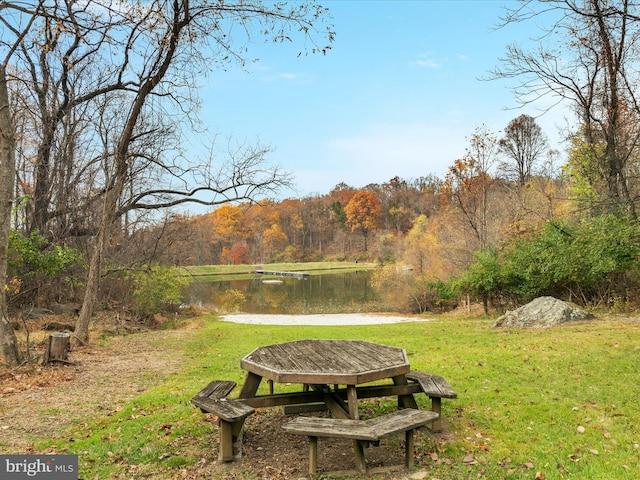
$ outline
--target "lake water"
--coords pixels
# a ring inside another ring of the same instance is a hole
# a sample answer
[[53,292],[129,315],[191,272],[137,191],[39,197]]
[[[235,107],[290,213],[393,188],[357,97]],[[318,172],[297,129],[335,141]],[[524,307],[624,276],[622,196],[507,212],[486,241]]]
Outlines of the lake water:
[[[302,279],[256,275],[252,278],[227,281],[215,281],[211,277],[205,281],[194,282],[186,288],[184,294],[185,302],[213,306],[220,311],[240,311],[244,313],[285,314],[347,313],[386,311],[371,285],[372,270],[346,273],[315,275]],[[245,301],[234,301],[238,297],[233,295],[233,291],[241,291]]]

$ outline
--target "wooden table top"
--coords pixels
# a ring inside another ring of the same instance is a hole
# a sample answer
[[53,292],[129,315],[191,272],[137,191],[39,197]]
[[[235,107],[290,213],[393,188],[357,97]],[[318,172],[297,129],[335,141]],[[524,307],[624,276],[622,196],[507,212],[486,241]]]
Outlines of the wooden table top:
[[241,359],[241,367],[249,372],[280,383],[357,385],[408,373],[410,369],[408,358],[404,349],[370,342],[355,340],[301,340],[259,347]]

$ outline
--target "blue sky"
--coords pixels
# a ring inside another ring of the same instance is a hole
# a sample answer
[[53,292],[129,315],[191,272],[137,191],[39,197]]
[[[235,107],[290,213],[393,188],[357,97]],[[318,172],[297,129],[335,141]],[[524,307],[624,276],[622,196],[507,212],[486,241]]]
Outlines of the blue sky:
[[[297,191],[283,191],[282,197],[299,197],[327,193],[341,181],[358,189],[370,183],[384,183],[396,175],[407,180],[433,174],[442,178],[453,161],[463,156],[470,137],[477,127],[484,125],[499,136],[510,120],[523,113],[538,116],[540,112],[533,107],[518,109],[509,85],[503,81],[481,81],[497,63],[509,42],[526,42],[535,33],[520,25],[494,31],[493,27],[506,1],[487,0],[409,1],[330,0],[321,3],[330,8],[337,37],[329,54],[296,57],[301,45],[253,45],[249,55],[261,59],[248,67],[248,73],[236,68],[212,73],[203,92],[202,119],[209,130],[222,138],[232,137],[241,142],[259,142],[274,149],[267,160],[293,173]],[[552,148],[561,148],[557,127],[561,124],[563,111],[539,117],[538,122],[550,139]]]

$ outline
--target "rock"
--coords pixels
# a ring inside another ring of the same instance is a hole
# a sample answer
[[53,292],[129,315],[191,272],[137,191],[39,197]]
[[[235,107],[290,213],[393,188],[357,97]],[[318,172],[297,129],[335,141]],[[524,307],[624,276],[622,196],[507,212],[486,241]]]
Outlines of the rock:
[[22,312],[22,319],[26,320],[30,320],[39,319],[46,315],[51,315],[55,313],[51,310],[44,308],[32,307]]
[[55,322],[50,322],[46,324],[43,328],[43,330],[50,331],[74,331],[75,329],[75,325],[57,322],[53,321]]
[[80,310],[79,308],[71,305],[61,304],[52,304],[51,309],[55,314],[64,315],[64,314],[71,315],[77,315]]
[[593,315],[580,309],[573,305],[552,297],[547,296],[545,297],[540,297],[525,305],[513,311],[509,311],[505,314],[498,318],[492,327],[523,328],[547,328],[570,321],[587,320],[596,318]]

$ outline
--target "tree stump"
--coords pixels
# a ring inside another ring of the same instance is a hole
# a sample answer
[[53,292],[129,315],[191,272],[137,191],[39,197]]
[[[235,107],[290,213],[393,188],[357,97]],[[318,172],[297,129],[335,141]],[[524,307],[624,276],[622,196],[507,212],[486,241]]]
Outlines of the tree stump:
[[68,333],[60,332],[56,332],[49,336],[47,347],[46,347],[42,363],[45,365],[54,362],[68,363],[68,352],[70,348],[70,336]]

